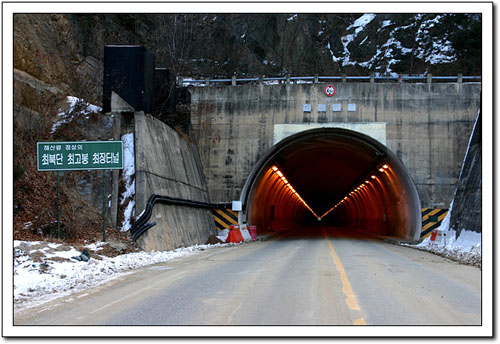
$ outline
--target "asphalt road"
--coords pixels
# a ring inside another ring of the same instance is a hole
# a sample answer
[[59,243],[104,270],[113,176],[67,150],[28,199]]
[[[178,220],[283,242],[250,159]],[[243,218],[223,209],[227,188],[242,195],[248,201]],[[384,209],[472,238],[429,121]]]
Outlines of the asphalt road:
[[481,325],[481,272],[478,268],[462,265],[429,253],[380,241],[346,236],[344,230],[329,228],[311,228],[308,233],[283,236],[263,241],[209,250],[196,255],[145,268],[90,290],[58,299],[43,305],[15,313],[15,325],[365,325]]

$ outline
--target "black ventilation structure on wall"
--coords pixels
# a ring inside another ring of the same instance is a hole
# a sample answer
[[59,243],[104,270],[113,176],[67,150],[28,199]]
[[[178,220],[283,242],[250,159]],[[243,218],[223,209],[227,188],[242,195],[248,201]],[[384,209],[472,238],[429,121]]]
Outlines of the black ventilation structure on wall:
[[104,51],[103,104],[103,112],[111,112],[111,96],[113,91],[137,111],[143,111],[154,116],[174,129],[180,129],[188,134],[190,126],[190,111],[191,95],[186,87],[177,87],[175,82],[176,78],[169,68],[155,68],[155,60],[153,55],[142,46],[136,45],[106,45]]
[[153,112],[154,86],[154,79],[155,75],[154,66],[154,56],[146,50],[143,46],[129,45],[109,45],[104,48],[103,112],[111,112],[111,95],[113,90],[116,93],[137,111],[143,111],[148,114]]
[[168,118],[172,116],[175,111],[175,107],[176,103],[175,96],[176,92],[175,91],[175,79],[171,72],[168,68],[156,68],[154,72],[154,89],[155,87],[154,96],[154,106],[153,115],[169,125]]

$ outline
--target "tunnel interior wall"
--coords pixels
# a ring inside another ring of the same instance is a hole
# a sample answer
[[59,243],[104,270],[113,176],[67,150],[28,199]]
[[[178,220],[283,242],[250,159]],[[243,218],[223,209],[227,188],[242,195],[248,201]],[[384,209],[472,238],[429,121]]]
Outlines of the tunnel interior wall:
[[[386,129],[386,145],[405,166],[416,186],[423,208],[446,208],[452,198],[467,145],[469,134],[472,129],[480,101],[481,83],[376,83],[340,82],[334,84],[337,93],[332,97],[326,97],[324,91],[325,83],[267,85],[263,84],[216,87],[192,87],[191,119],[193,126],[192,134],[199,147],[212,202],[225,202],[238,199],[247,178],[257,161],[269,151],[274,144],[274,125],[299,124],[328,124],[351,123],[355,124],[382,123]],[[327,111],[318,111],[319,104],[324,104]],[[333,111],[334,104],[340,104],[341,111]],[[348,104],[355,104],[355,111],[348,111]],[[310,112],[304,112],[304,104],[310,104]]]
[[[201,202],[209,202],[208,190],[205,180],[197,147],[164,123],[149,115],[140,112],[135,114],[135,157],[136,179],[136,214],[140,214],[144,210],[147,200],[153,193],[166,196]],[[148,251],[155,250],[168,250],[195,244],[203,244],[211,234],[216,234],[214,221],[210,210],[161,204],[156,204],[150,221],[158,223],[136,241],[142,248]]]

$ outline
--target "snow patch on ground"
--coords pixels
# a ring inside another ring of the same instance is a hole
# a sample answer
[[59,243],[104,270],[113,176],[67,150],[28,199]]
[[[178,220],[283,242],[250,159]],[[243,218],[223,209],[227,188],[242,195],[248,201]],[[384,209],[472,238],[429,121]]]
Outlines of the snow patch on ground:
[[422,250],[431,252],[461,263],[474,266],[481,267],[482,258],[481,251],[481,234],[470,231],[463,230],[458,238],[455,238],[456,234],[455,230],[450,230],[452,231],[443,232],[441,237],[436,238],[435,242],[430,241],[430,235],[421,243],[417,245],[409,245],[409,246]]
[[456,236],[456,231],[449,228],[450,219],[453,206],[453,202],[452,202],[448,213],[437,230],[438,230],[438,235],[434,241],[431,240],[431,236],[429,236],[420,243],[416,245],[404,244],[414,248],[431,252],[461,263],[474,266],[481,267],[482,258],[481,249],[481,233],[466,230],[462,230],[458,238]]
[[125,186],[125,190],[121,196],[120,204],[124,204],[128,199],[129,201],[124,211],[124,219],[122,223],[121,231],[128,231],[131,227],[131,219],[134,214],[135,206],[135,202],[134,198],[135,194],[135,166],[134,143],[134,133],[129,133],[122,136],[121,138],[123,142],[124,166],[122,176]]
[[[132,270],[182,257],[193,255],[205,250],[233,245],[235,244],[195,245],[170,251],[138,252],[125,254],[114,257],[109,257],[92,254],[88,262],[78,261],[70,258],[81,254],[76,248],[59,244],[40,242],[14,241],[14,302],[17,310],[44,303],[48,301],[93,287],[132,272]],[[95,243],[84,247],[90,250],[99,250],[104,243]],[[35,261],[33,259],[35,253],[42,258]]]

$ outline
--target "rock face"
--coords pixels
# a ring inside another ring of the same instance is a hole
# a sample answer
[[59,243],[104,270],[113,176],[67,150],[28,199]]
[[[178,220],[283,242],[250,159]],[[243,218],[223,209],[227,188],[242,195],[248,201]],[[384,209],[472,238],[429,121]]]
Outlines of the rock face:
[[[44,235],[53,230],[51,223],[55,220],[56,204],[55,173],[38,172],[36,168],[36,142],[47,141],[68,141],[110,139],[113,128],[108,125],[109,118],[76,106],[68,113],[68,96],[76,96],[99,105],[102,91],[102,63],[91,56],[84,57],[81,53],[80,40],[78,31],[72,23],[70,15],[60,14],[14,14],[14,69],[13,73],[14,85],[14,168],[23,173],[15,184],[15,197],[19,210],[14,218],[15,237],[23,234],[26,221],[32,221],[31,234]],[[81,232],[94,227],[102,209],[102,199],[94,199],[94,195],[102,195],[102,179],[101,174],[82,172],[61,173],[62,225],[64,238],[74,238]],[[65,123],[54,129],[54,124],[61,121],[63,115]]]
[[481,130],[481,115],[479,112],[470,140],[468,149],[462,167],[455,194],[450,220],[450,229],[455,229],[458,237],[463,229],[481,233],[482,221],[481,217],[482,213],[482,163]]
[[[89,84],[98,85],[102,77],[102,62],[92,57],[85,57],[81,52],[79,33],[71,21],[70,15],[60,14],[14,14],[14,68],[29,75],[29,85],[37,90],[41,84],[43,89],[50,87],[60,90],[60,99],[68,95],[78,96],[96,104],[100,90],[93,89],[94,95],[88,90]],[[53,103],[53,98],[43,99],[48,103]]]

